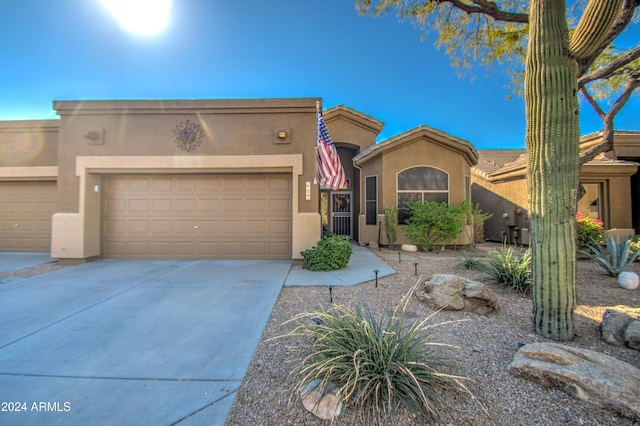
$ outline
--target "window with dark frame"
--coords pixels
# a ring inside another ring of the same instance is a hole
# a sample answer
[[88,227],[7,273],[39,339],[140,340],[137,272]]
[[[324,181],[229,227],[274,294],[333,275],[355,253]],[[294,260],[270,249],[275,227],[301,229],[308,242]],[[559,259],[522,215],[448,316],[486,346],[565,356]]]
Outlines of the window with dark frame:
[[417,201],[425,202],[430,201],[441,203],[449,203],[449,175],[445,172],[434,167],[422,166],[417,166],[398,173],[397,178],[397,197],[398,219],[398,224],[405,224],[409,216],[408,204]]
[[366,225],[376,225],[377,221],[377,176],[367,176],[365,179],[365,221]]

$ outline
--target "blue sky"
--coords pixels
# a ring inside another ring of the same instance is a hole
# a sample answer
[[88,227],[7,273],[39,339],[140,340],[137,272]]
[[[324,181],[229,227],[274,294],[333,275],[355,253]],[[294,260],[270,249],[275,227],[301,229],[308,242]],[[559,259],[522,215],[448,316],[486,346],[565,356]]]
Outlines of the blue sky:
[[[2,65],[0,69],[0,120],[57,118],[51,104],[55,100],[113,99],[197,99],[287,97],[322,97],[324,109],[341,103],[385,122],[379,141],[423,124],[431,126],[473,143],[477,149],[524,147],[524,101],[517,97],[507,100],[509,78],[497,71],[488,76],[482,67],[475,70],[475,79],[457,76],[444,52],[433,47],[433,40],[420,41],[420,32],[409,23],[401,23],[393,16],[378,18],[357,15],[353,1],[345,0],[174,0],[168,27],[160,35],[141,37],[124,30],[97,0],[22,0],[2,2],[0,6],[0,39],[2,43]],[[616,119],[616,129],[640,130],[640,98],[637,94]],[[581,117],[582,134],[600,130],[601,124],[588,105],[583,103]],[[635,42],[640,38],[639,24],[626,37]]]

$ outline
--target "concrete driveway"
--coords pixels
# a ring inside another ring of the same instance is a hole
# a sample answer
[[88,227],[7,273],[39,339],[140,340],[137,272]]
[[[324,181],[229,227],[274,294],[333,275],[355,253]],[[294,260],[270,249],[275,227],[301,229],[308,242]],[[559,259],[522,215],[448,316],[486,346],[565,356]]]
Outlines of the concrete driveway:
[[101,260],[6,284],[0,286],[0,425],[105,425],[210,425],[223,424],[253,355],[291,265],[289,261],[125,261]]

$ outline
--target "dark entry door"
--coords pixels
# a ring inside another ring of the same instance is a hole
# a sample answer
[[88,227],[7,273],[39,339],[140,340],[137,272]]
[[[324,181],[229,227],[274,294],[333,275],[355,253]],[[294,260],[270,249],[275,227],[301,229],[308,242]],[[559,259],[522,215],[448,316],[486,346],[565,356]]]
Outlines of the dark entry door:
[[350,239],[352,236],[352,228],[351,224],[352,220],[352,209],[351,204],[352,192],[333,192],[331,195],[331,219],[332,227],[331,231],[335,234],[349,237]]

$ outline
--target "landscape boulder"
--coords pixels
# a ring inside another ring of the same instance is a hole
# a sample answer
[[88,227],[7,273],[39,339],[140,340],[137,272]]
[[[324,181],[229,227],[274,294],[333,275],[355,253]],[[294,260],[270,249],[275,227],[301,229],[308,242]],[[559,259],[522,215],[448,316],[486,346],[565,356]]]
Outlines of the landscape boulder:
[[553,343],[542,342],[525,345],[517,351],[509,367],[509,371],[515,376],[527,379],[549,388],[557,388],[577,398],[602,408],[610,409],[636,421],[640,421],[640,399],[638,393],[640,386],[640,369],[612,357],[594,351]]
[[324,384],[320,379],[316,379],[301,389],[301,396],[303,405],[306,409],[317,417],[323,420],[331,420],[340,415],[342,407],[342,403],[339,390],[333,383]]
[[[625,342],[628,347],[633,349],[640,350],[640,321],[632,321],[627,327],[625,331],[624,338]],[[639,399],[640,397],[640,389],[639,391]]]
[[491,312],[498,307],[498,300],[494,293],[485,285],[456,275],[448,274],[434,274],[429,280],[422,283],[416,290],[416,296],[420,301],[437,309],[459,310],[481,314],[486,314]]
[[416,252],[418,251],[418,247],[416,245],[406,244],[402,244],[401,247],[401,251],[408,252]]
[[626,346],[640,350],[639,334],[640,324],[640,315],[637,314],[638,310],[633,310],[628,313],[624,312],[620,312],[612,309],[606,309],[600,327],[602,338],[606,343],[618,346]]

